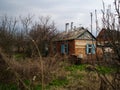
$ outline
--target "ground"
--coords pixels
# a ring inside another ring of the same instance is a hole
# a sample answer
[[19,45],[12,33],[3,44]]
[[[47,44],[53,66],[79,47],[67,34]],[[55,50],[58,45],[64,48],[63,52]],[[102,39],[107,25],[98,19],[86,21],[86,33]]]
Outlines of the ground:
[[[65,58],[58,61],[58,57],[50,57],[48,58],[42,58],[44,59],[43,64],[44,69],[43,70],[44,80],[43,85],[44,90],[100,90],[101,86],[101,80],[98,74],[106,75],[107,78],[111,81],[112,81],[112,73],[114,73],[115,69],[110,67],[102,66],[97,65],[95,66],[89,64],[85,64],[75,65],[68,62]],[[19,61],[15,60],[11,60],[11,67],[9,66],[11,68],[10,70],[8,69],[4,69],[1,75],[5,75],[0,77],[4,77],[5,80],[3,80],[0,84],[0,90],[22,90],[20,89],[27,90],[25,89],[32,90],[42,90],[41,78],[41,67],[40,60],[34,60],[28,59],[30,60]],[[13,74],[17,73],[20,77],[20,79]],[[110,90],[112,90],[111,87],[110,87],[106,85],[106,87]],[[14,79],[10,77],[12,74],[14,78]],[[19,82],[19,80],[21,80],[24,82]],[[9,77],[10,78],[6,78],[5,76]],[[6,79],[11,79],[11,81],[9,80]],[[25,84],[25,86],[22,85]],[[11,71],[14,70],[13,72]],[[3,82],[6,81],[5,83]],[[5,67],[7,68],[7,66]]]

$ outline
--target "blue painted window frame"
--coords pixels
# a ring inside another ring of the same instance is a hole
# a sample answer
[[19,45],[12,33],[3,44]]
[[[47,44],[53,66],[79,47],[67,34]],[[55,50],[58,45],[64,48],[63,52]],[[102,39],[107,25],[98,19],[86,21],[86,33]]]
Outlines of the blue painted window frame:
[[68,44],[61,44],[61,54],[68,54]]
[[86,47],[86,53],[89,54],[95,54],[95,45],[93,44],[87,44]]

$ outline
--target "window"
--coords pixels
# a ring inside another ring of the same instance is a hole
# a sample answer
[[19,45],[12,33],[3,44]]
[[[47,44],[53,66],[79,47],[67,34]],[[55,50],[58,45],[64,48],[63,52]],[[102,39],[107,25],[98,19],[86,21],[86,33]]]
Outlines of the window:
[[92,53],[92,45],[88,45],[88,53]]
[[95,54],[95,45],[93,44],[87,44],[86,49],[86,53],[89,54]]
[[65,53],[68,53],[68,44],[65,44]]
[[64,54],[68,54],[68,44],[62,44],[61,47],[61,53]]

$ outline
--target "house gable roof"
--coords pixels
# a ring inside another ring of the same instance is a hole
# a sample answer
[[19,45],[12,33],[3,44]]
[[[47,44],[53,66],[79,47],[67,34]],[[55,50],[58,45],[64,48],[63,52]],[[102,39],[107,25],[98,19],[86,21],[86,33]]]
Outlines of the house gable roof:
[[78,37],[78,39],[83,39],[90,40],[94,39],[93,40],[97,39],[87,30],[85,32]]
[[108,41],[120,39],[120,32],[119,31],[106,29],[103,28],[99,33],[97,37],[97,40],[100,41]]
[[58,35],[58,39],[55,40],[57,41],[69,40],[78,39],[90,39],[94,38],[95,41],[95,38],[88,30],[83,28],[84,27],[80,27],[73,30],[69,30],[68,32],[65,32],[65,31],[61,33]]

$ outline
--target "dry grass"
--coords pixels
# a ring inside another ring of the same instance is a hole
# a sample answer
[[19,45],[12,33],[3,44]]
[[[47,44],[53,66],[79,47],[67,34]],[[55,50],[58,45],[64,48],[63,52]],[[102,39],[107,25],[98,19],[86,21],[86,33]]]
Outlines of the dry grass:
[[[67,62],[67,58],[61,58],[61,57],[57,55],[53,57],[42,58],[43,64],[44,85],[45,85],[44,89],[47,90],[100,90],[101,80],[97,73],[94,71],[86,71],[85,68],[86,68],[85,65],[81,66],[74,66],[74,67],[69,63]],[[9,59],[3,55],[4,56],[0,56],[0,79],[1,83],[12,83],[10,82],[16,83],[19,88],[23,90],[27,90],[25,89],[32,90],[36,90],[32,88],[38,85],[41,85],[41,77],[42,79],[41,72],[41,67],[40,60],[38,59],[33,59],[19,60]],[[107,78],[111,80],[112,83],[112,75],[110,74],[106,76],[108,77]],[[112,90],[109,86],[105,85],[110,88],[108,89],[111,90]],[[29,83],[27,84],[26,85],[26,80]],[[67,67],[68,69],[65,68]]]
[[[0,74],[1,78],[0,79],[1,83],[8,82],[6,83],[11,83],[13,81],[15,83],[17,83],[21,85],[19,82],[18,76],[17,78],[16,75],[17,73],[17,77],[19,74],[19,77],[24,85],[24,83],[25,80],[29,80],[29,83],[32,85],[41,84],[41,82],[40,82],[42,77],[41,74],[41,66],[39,58],[38,59],[34,59],[33,61],[33,59],[19,60],[20,61],[16,60],[7,58],[6,56],[2,54],[0,58],[0,66],[1,64],[0,72],[3,74]],[[59,72],[60,68],[61,70],[63,66],[62,62],[63,64],[63,59],[58,56],[53,56],[55,57],[42,58],[43,63],[43,67],[44,83],[45,85],[51,82],[55,76],[56,72]]]

